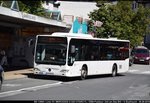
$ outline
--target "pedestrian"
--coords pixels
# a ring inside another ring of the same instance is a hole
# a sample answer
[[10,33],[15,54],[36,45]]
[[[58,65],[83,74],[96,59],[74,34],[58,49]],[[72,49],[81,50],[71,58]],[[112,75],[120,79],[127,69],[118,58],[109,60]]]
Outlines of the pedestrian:
[[5,69],[7,66],[8,65],[7,58],[6,54],[4,50],[3,49],[0,53],[0,65]]

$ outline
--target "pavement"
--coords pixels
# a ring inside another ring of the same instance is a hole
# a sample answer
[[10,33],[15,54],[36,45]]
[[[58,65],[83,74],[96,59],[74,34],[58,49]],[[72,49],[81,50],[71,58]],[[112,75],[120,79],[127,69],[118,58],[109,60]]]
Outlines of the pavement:
[[28,77],[29,74],[33,74],[33,68],[28,68],[26,69],[17,70],[9,71],[5,71],[4,74],[4,80],[8,80],[15,79],[24,78]]

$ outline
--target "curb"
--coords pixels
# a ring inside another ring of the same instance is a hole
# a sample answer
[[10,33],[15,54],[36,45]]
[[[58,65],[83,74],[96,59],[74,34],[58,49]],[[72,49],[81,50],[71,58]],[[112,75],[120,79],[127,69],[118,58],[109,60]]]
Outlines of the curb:
[[18,79],[22,78],[26,78],[29,77],[25,74],[29,74],[33,73],[33,68],[29,68],[31,69],[18,70],[14,71],[4,72],[4,80]]
[[23,75],[18,75],[11,77],[13,76],[5,76],[5,73],[4,75],[4,80],[9,80],[16,79],[27,78],[29,76]]

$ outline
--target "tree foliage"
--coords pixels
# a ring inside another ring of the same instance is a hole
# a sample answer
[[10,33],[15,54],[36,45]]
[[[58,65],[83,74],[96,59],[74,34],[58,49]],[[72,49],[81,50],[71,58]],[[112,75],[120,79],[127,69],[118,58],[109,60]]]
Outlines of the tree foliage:
[[[36,15],[41,16],[45,16],[45,12],[43,6],[42,8],[42,3],[46,0],[16,0],[18,1],[19,9],[20,11],[25,12],[27,13]],[[0,2],[1,6],[9,8],[11,7],[13,0],[0,0]]]
[[18,0],[19,7],[20,11],[26,12],[27,13],[34,14],[39,16],[43,16],[45,14],[44,9],[42,6],[42,4],[43,0]]
[[113,5],[110,3],[111,4],[105,3],[109,1],[97,1],[97,3],[98,9],[90,13],[89,16],[90,17],[92,21],[100,21],[104,23],[103,24],[101,27],[93,27],[93,25],[91,21],[90,26],[90,30],[94,32],[96,37],[106,37],[104,38],[112,37],[116,37],[120,39],[125,39],[130,40],[131,46],[140,45],[140,44],[143,40],[144,35],[145,35],[149,32],[150,32],[147,28],[148,28],[148,25],[150,25],[150,17],[149,19],[150,10],[146,8],[145,8],[141,5],[138,6],[138,9],[134,10],[132,9],[132,5],[133,1],[118,1],[117,4]]
[[11,7],[12,1],[0,0],[0,6],[6,7],[9,8]]

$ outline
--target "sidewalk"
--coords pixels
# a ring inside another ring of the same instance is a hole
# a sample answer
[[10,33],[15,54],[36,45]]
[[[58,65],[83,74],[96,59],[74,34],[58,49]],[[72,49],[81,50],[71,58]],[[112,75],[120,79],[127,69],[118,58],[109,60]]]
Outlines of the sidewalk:
[[28,69],[16,70],[12,71],[8,71],[4,72],[4,80],[17,79],[22,78],[26,78],[27,76],[27,74],[29,74],[33,73],[33,68],[26,68]]

